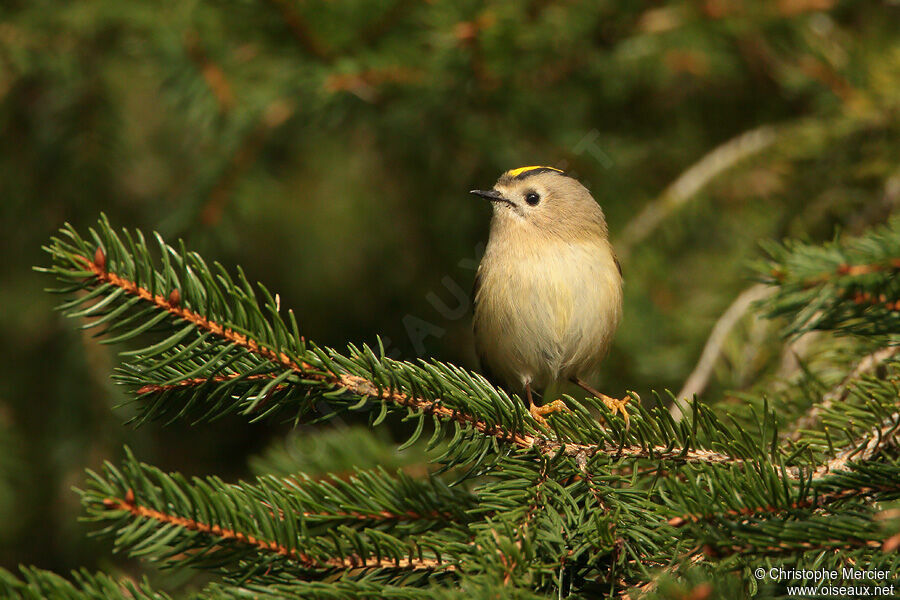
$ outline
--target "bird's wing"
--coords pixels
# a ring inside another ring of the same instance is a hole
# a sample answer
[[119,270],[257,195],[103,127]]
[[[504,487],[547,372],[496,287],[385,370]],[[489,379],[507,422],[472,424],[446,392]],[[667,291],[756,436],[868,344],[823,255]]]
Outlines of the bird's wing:
[[[496,381],[494,376],[487,364],[480,342],[478,331],[478,320],[473,317],[473,331],[474,335],[476,356],[482,373],[489,381],[494,382]],[[473,284],[472,296],[473,308],[473,314],[477,307],[477,301],[482,282],[481,277],[481,268],[479,264]]]

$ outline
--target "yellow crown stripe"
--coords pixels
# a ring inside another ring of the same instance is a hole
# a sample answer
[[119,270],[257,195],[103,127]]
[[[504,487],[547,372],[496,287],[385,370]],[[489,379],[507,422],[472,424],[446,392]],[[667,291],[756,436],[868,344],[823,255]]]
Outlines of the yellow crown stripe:
[[543,169],[555,171],[560,173],[564,173],[564,171],[560,169],[554,167],[546,166],[526,166],[507,171],[506,174],[510,177],[517,177],[522,174],[534,170]]

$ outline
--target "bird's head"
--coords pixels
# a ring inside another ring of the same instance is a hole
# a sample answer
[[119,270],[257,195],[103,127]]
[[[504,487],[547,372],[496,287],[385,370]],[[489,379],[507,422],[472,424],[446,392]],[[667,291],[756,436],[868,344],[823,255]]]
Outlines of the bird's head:
[[472,194],[485,198],[492,203],[494,215],[492,227],[502,230],[525,230],[542,236],[576,240],[584,237],[608,235],[603,212],[588,190],[578,181],[559,169],[545,166],[529,166],[510,170],[502,174],[491,190],[471,190]]

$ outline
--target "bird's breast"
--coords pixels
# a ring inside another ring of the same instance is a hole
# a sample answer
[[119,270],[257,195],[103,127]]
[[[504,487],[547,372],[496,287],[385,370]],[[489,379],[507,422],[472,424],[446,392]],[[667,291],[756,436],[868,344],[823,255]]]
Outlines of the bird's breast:
[[610,247],[606,239],[597,242],[518,244],[513,249],[509,245],[489,243],[479,271],[480,287],[476,299],[475,322],[476,338],[479,354],[488,367],[509,385],[520,385],[529,381],[540,387],[562,377],[586,373],[594,369],[605,354],[621,316],[621,279]]

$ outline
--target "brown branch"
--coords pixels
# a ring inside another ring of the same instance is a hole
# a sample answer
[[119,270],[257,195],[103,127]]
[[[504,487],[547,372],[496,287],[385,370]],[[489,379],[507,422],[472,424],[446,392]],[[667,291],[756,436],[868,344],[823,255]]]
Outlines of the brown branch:
[[154,295],[150,291],[115,273],[107,271],[106,257],[102,250],[98,248],[92,261],[82,256],[74,257],[93,272],[97,280],[119,287],[125,292],[143,299],[168,312],[172,315],[193,324],[199,328],[208,331],[250,351],[263,356],[267,359],[300,372],[314,368],[302,362],[303,368],[283,353],[278,353],[265,346],[260,345],[256,340],[223,326],[188,308],[181,306],[179,293],[176,301],[174,292],[167,297],[158,294]]
[[159,294],[154,295],[134,282],[107,271],[105,256],[99,248],[92,261],[80,256],[75,258],[95,274],[98,280],[118,287],[155,305],[176,317],[193,324],[198,328],[212,333],[236,345],[300,374],[305,378],[340,387],[354,394],[393,402],[400,406],[416,409],[464,424],[471,425],[481,432],[515,444],[526,449],[536,445],[536,437],[525,434],[505,432],[500,428],[441,405],[440,400],[429,401],[413,397],[399,391],[380,389],[372,382],[362,377],[346,374],[323,374],[310,364],[303,362],[297,363],[283,352],[279,353],[232,329],[210,320],[198,313],[182,306]]
[[[210,377],[206,378],[199,377],[195,378],[188,378],[172,384],[147,384],[139,388],[135,392],[141,395],[151,393],[160,393],[177,389],[182,389],[201,386],[210,382],[224,382],[233,380],[242,379],[251,381],[265,379],[270,380],[276,377],[270,374],[257,374],[253,375],[231,374]],[[287,384],[280,384],[274,389],[283,389],[287,387]]]
[[337,568],[399,568],[415,570],[455,570],[453,565],[443,563],[436,559],[420,558],[416,559],[406,558],[392,560],[377,558],[362,558],[356,555],[320,560],[313,557],[294,548],[290,548],[273,541],[269,541],[238,531],[184,517],[173,515],[138,504],[135,499],[134,491],[129,488],[124,498],[107,498],[103,500],[104,507],[114,510],[126,510],[136,517],[154,520],[160,523],[172,525],[216,537],[226,541],[231,541],[254,547],[260,552],[271,552],[293,560],[310,569]]
[[815,468],[811,473],[798,467],[788,467],[786,471],[788,478],[797,479],[811,476],[814,481],[822,478],[833,472],[850,470],[852,464],[868,461],[880,453],[884,448],[896,446],[900,438],[897,434],[900,429],[900,413],[893,413],[880,424],[856,440],[848,447],[823,464]]
[[895,258],[885,263],[881,263],[858,265],[854,265],[844,264],[837,268],[837,273],[840,275],[856,276],[889,270],[896,270],[900,269],[900,258]]
[[696,523],[702,521],[715,521],[725,517],[737,517],[748,518],[756,516],[781,514],[790,510],[796,510],[814,508],[821,508],[834,502],[860,496],[866,496],[881,492],[895,492],[900,490],[900,482],[892,486],[872,486],[853,489],[845,489],[819,494],[814,498],[793,502],[786,506],[772,506],[744,507],[737,509],[731,509],[716,513],[696,514],[686,514],[669,519],[668,524],[674,527],[680,527],[688,523]]

